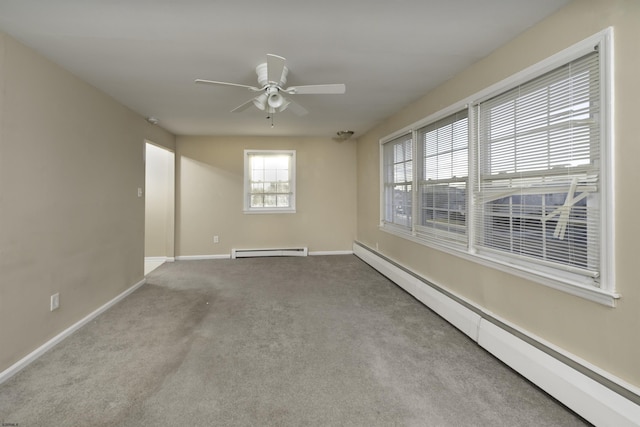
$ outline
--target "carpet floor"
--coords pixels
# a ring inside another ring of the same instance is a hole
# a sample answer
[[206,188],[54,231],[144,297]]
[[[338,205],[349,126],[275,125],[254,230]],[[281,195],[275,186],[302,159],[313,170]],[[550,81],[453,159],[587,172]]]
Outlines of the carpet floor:
[[0,421],[21,426],[477,426],[583,426],[587,423],[489,354],[470,339],[353,255],[167,262],[147,276],[147,283],[0,386]]

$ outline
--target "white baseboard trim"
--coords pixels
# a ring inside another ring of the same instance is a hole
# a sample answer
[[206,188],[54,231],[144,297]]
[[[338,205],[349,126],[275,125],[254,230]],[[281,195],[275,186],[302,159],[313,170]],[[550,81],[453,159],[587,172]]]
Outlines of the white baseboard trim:
[[309,251],[308,254],[310,256],[322,256],[329,255],[327,256],[334,255],[352,255],[354,251],[348,250],[344,250],[346,251]]
[[[466,301],[411,273],[395,261],[391,261],[358,243],[354,243],[354,254],[454,325],[488,351],[591,423],[600,426],[640,426],[640,405],[594,379],[600,376],[634,396],[638,396],[637,390],[624,386],[624,381],[616,381],[613,375],[594,372],[593,378],[577,370],[541,349],[547,347],[543,342],[537,341],[534,336],[520,329],[516,331],[527,338],[522,339],[499,325],[507,323],[477,306],[469,308],[459,301]],[[563,350],[561,355],[589,371],[589,367],[579,363],[580,359]]]
[[0,385],[19,372],[73,333],[88,323],[139,288],[146,283],[146,278],[138,282],[111,300],[61,332],[27,355],[0,373]]
[[174,258],[178,261],[197,260],[203,260],[224,259],[230,259],[232,255],[228,254],[222,254],[218,255],[197,255],[183,256],[179,256]]
[[160,256],[158,257],[145,257],[144,260],[146,262],[174,262],[176,258],[172,257],[166,257]]

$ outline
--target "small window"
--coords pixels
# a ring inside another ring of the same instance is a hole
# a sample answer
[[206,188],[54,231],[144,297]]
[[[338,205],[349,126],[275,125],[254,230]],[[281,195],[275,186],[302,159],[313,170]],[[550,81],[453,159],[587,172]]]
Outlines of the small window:
[[244,213],[295,213],[295,150],[265,150],[261,151],[245,150],[244,167],[245,171],[244,198]]
[[419,209],[416,227],[417,234],[426,239],[446,244],[467,245],[467,194],[469,169],[468,164],[469,151],[468,111],[466,109],[425,126],[417,131],[417,146],[420,163],[417,168],[418,179],[417,188]]
[[384,203],[384,209],[383,222],[410,230],[412,226],[412,194],[413,172],[413,145],[411,133],[392,140],[383,145]]
[[595,51],[477,105],[479,178],[476,189],[476,211],[477,229],[475,247],[492,255],[509,257],[513,263],[528,263],[552,267],[589,278],[592,285],[599,286],[600,267],[601,181],[600,114],[601,100],[599,52]]

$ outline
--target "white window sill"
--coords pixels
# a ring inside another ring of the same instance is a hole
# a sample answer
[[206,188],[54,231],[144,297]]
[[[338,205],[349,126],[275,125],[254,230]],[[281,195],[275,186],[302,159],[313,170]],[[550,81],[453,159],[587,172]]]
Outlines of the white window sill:
[[256,209],[246,210],[246,209],[242,211],[245,214],[292,214],[296,213],[296,209]]
[[385,232],[411,241],[436,250],[442,251],[461,258],[520,277],[530,280],[563,292],[611,307],[615,307],[620,295],[614,292],[607,291],[596,287],[579,283],[562,277],[561,274],[551,274],[551,272],[539,271],[533,268],[528,268],[510,263],[507,259],[503,260],[479,254],[475,254],[470,252],[465,248],[458,249],[435,244],[419,237],[413,235],[410,231],[383,224],[379,226],[380,230]]

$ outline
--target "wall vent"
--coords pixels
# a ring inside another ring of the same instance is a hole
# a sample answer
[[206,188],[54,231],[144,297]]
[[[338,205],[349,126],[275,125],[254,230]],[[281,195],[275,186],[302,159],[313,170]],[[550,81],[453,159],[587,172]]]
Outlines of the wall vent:
[[298,247],[296,248],[279,248],[257,249],[232,249],[231,258],[233,259],[237,258],[256,257],[263,257],[286,256],[308,256],[308,247]]

